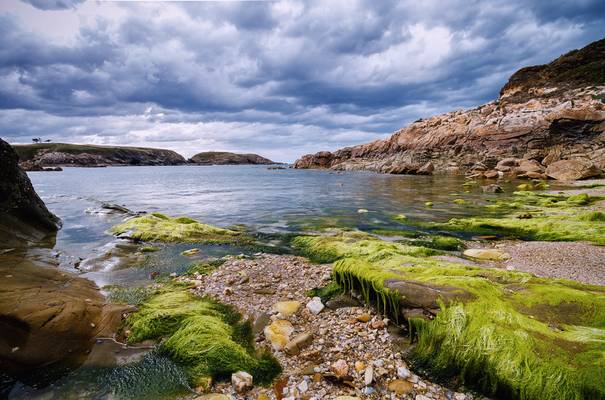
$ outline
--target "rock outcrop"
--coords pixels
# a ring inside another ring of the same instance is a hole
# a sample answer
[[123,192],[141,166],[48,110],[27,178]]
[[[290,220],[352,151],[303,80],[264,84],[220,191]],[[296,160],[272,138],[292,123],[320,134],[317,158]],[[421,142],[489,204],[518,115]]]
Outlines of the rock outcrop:
[[[496,177],[506,173],[523,175],[529,177],[545,177],[544,172],[549,165],[561,160],[574,160],[586,165],[590,171],[605,172],[605,38],[579,50],[575,50],[546,65],[524,68],[515,73],[501,90],[499,99],[470,110],[460,110],[417,121],[395,133],[389,138],[332,152],[323,151],[312,155],[306,155],[296,161],[295,168],[328,168],[342,170],[370,170],[383,173],[410,174],[441,172],[457,173],[471,171]],[[504,165],[499,162],[513,157],[512,165]],[[525,170],[519,169],[522,163]]]
[[242,154],[226,152],[202,152],[195,155],[189,159],[190,163],[201,165],[233,165],[256,164],[268,165],[269,164],[276,164],[272,161],[256,154]]
[[57,231],[61,226],[61,220],[50,212],[36,193],[26,173],[19,167],[17,154],[8,143],[0,139],[0,235],[4,242],[10,242],[18,238],[39,240],[49,233]]
[[23,167],[30,170],[42,170],[46,167],[67,166],[94,167],[115,165],[120,166],[155,165],[176,165],[185,164],[186,160],[180,155],[172,150],[135,147],[103,146],[91,145],[83,145],[56,143],[43,144],[17,145],[13,146],[18,154]]

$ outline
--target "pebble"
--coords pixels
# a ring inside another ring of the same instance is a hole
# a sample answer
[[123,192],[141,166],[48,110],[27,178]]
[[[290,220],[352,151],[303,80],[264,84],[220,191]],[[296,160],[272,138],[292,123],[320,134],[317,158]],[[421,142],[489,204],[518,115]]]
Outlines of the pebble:
[[308,302],[306,306],[309,311],[315,315],[318,315],[324,308],[325,307],[321,301],[322,300],[318,297],[314,297],[310,302]]
[[231,379],[232,385],[235,391],[239,393],[245,392],[249,390],[253,387],[253,376],[248,373],[244,371],[240,371],[232,374]]

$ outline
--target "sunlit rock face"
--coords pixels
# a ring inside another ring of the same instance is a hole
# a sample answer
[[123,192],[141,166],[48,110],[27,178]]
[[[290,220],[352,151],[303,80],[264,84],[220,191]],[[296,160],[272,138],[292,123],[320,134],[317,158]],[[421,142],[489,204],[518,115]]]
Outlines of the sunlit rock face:
[[514,74],[503,88],[497,100],[470,110],[460,110],[417,121],[395,133],[389,138],[331,152],[322,151],[313,155],[306,155],[296,161],[295,168],[327,168],[343,170],[369,170],[385,173],[434,173],[445,172],[456,173],[465,171],[493,169],[500,160],[510,157],[535,161],[544,167],[561,160],[581,160],[599,170],[602,175],[605,167],[605,39],[593,43],[582,49],[573,51],[546,65],[523,68]]

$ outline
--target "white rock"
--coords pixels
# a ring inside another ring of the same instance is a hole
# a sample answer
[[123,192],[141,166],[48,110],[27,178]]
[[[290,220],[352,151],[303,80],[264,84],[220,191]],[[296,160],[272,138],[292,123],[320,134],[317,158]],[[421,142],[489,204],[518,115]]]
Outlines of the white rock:
[[403,367],[398,367],[397,369],[397,373],[398,377],[405,379],[406,379],[411,376],[411,374],[409,370],[407,368]]
[[237,393],[241,393],[245,392],[253,387],[253,376],[248,373],[244,371],[240,371],[232,374],[231,379],[232,385]]
[[308,383],[304,380],[298,384],[297,387],[300,392],[301,393],[305,393],[308,389]]
[[323,310],[325,306],[322,303],[320,298],[318,297],[314,297],[306,306],[309,311],[315,315],[317,315]]
[[369,367],[366,367],[364,375],[364,384],[367,386],[371,385],[373,381],[373,369],[371,366],[367,366]]

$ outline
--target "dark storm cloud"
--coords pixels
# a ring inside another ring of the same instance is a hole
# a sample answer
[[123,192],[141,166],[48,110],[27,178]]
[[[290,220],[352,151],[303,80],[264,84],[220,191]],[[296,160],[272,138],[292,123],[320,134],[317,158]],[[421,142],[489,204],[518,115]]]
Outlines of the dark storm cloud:
[[86,0],[23,0],[23,2],[28,3],[37,8],[43,10],[56,10],[74,8],[78,4],[82,3]]
[[240,2],[164,3],[53,1],[27,0],[35,9],[13,0],[0,4],[0,135],[15,141],[27,141],[33,136],[53,132],[53,139],[130,144],[164,143],[175,149],[188,151],[195,146],[232,150],[256,150],[290,160],[303,152],[342,146],[381,137],[415,119],[461,107],[469,107],[494,99],[509,75],[522,66],[548,62],[563,53],[600,38],[605,21],[605,4],[600,0],[560,1],[426,1]]

